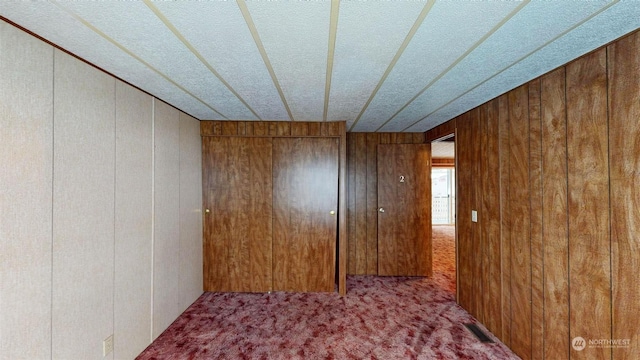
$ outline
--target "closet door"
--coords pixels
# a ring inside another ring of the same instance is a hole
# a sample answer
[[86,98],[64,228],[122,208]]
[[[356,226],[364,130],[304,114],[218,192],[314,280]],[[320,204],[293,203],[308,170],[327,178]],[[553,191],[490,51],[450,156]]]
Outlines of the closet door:
[[430,161],[431,157],[429,144],[384,144],[377,147],[378,186],[378,276],[432,276],[431,211],[430,201],[431,193]]
[[273,142],[273,204],[274,234],[273,240],[274,282],[274,290],[281,291],[320,292],[333,292],[335,288],[335,279],[338,191],[338,168],[339,140],[334,138],[275,138]]
[[272,291],[272,156],[272,142],[271,138],[216,137],[203,137],[203,198],[205,210],[204,219],[203,259],[204,263],[204,291],[263,292]]

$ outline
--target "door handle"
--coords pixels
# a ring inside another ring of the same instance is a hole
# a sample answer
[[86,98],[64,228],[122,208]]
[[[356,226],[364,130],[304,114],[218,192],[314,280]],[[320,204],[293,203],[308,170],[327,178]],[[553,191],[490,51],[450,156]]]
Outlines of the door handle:
[[377,210],[381,213],[384,213],[385,211],[386,210],[382,207],[381,207]]
[[205,213],[210,213],[210,209],[205,209]]
[[335,210],[334,212],[333,210],[329,212],[331,216],[332,215],[335,215]]

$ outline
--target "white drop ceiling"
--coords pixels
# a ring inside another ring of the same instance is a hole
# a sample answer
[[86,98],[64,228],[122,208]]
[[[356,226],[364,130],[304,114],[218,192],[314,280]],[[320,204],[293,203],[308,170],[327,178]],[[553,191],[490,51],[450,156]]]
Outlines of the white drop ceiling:
[[0,0],[1,16],[149,93],[202,120],[226,120],[347,121],[348,130],[360,132],[393,131],[425,131],[640,27],[640,1],[562,0],[500,1],[463,0],[435,1],[244,1],[38,1]]

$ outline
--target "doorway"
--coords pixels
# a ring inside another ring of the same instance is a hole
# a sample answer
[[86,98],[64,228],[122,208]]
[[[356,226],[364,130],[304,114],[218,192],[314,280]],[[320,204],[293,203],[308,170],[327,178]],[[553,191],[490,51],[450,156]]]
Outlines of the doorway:
[[447,279],[447,290],[457,297],[457,282],[456,209],[456,179],[455,156],[455,138],[454,133],[431,142],[432,157],[431,164],[432,198],[431,196],[432,211],[433,267],[434,274],[439,274]]

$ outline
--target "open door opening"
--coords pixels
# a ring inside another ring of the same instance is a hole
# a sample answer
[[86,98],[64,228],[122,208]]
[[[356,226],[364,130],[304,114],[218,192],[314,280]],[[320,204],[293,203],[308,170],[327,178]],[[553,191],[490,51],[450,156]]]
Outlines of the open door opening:
[[443,138],[433,141],[431,145],[431,170],[432,192],[431,202],[432,206],[432,232],[433,266],[434,273],[438,272],[450,280],[448,290],[457,296],[457,279],[456,214],[456,179],[455,156],[455,137],[453,133]]

